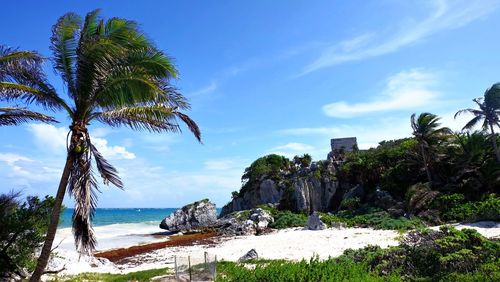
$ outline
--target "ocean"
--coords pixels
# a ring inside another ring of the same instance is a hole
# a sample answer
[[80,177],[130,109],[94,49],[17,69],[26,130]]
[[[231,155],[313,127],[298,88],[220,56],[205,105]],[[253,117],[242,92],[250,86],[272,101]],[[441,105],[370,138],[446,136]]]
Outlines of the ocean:
[[[93,219],[93,225],[98,244],[96,250],[103,250],[130,246],[164,240],[165,238],[156,235],[165,233],[165,230],[159,228],[159,225],[163,219],[178,209],[176,208],[98,208]],[[56,242],[59,242],[59,248],[61,252],[70,252],[71,254],[66,253],[66,255],[72,255],[75,251],[74,241],[71,228],[73,209],[68,208],[63,211],[56,236]],[[222,209],[217,209],[218,215]]]
[[[142,223],[148,225],[159,225],[162,220],[173,212],[178,208],[97,208],[93,221],[93,225],[94,227],[117,224]],[[59,225],[59,228],[71,227],[71,221],[74,208],[66,208],[63,212]],[[217,213],[220,214],[220,209],[217,209]]]

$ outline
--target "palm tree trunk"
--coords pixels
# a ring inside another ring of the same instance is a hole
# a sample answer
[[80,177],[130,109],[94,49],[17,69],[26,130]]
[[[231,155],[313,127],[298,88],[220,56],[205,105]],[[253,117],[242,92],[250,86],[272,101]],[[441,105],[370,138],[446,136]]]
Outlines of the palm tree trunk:
[[36,268],[29,280],[31,282],[39,282],[48,263],[52,249],[52,245],[54,240],[60,216],[61,208],[70,174],[70,169],[72,164],[74,160],[74,156],[73,152],[69,152],[67,157],[65,166],[60,181],[54,204],[48,229],[44,244],[39,258],[37,262]]
[[429,184],[430,185],[432,186],[432,180],[431,173],[429,168],[426,154],[425,149],[423,145],[424,144],[420,144],[422,157],[423,158],[424,166],[427,176]]
[[492,140],[495,153],[496,157],[498,163],[500,163],[500,153],[499,149],[497,145],[496,135],[494,131],[494,128],[492,123],[489,123],[490,127]]

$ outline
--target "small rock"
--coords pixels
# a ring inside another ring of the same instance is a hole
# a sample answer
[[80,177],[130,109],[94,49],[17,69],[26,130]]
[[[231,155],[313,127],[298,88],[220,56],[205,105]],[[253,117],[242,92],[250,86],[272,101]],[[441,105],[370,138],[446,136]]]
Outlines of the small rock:
[[245,254],[245,255],[240,258],[239,259],[240,262],[249,260],[258,259],[258,254],[255,249],[252,249]]
[[320,217],[318,212],[314,212],[309,216],[307,224],[305,228],[309,230],[323,230],[327,228],[326,224],[321,221]]

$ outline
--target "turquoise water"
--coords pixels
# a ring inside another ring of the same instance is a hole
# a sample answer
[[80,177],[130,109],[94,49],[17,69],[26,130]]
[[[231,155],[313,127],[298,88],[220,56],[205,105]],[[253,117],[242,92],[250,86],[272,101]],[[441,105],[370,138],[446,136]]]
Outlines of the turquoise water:
[[[93,226],[101,226],[113,224],[136,223],[146,223],[154,225],[159,225],[162,220],[170,214],[174,212],[177,208],[97,208],[93,221]],[[60,228],[71,227],[71,221],[73,209],[68,208],[63,211],[59,225]],[[217,213],[220,213],[220,209],[217,209]]]

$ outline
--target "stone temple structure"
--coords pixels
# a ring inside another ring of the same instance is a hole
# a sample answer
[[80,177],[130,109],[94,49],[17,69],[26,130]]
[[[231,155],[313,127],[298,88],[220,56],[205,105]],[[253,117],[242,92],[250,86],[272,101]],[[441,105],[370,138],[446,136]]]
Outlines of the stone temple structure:
[[335,138],[331,139],[331,152],[328,154],[327,159],[336,162],[343,161],[343,156],[345,152],[350,152],[357,149],[357,138],[355,137],[346,137],[342,138]]

